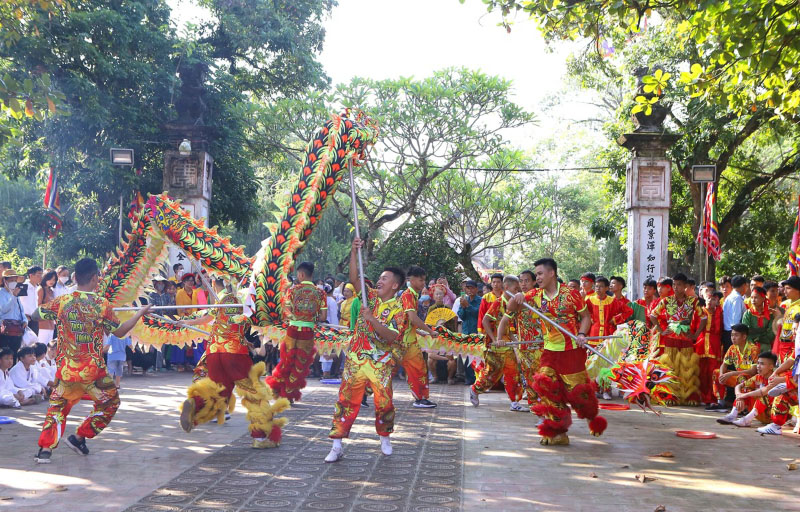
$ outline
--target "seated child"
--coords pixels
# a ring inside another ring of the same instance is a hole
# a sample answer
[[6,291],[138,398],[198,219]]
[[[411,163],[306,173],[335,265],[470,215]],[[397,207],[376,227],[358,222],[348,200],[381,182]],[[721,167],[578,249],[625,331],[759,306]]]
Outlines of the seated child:
[[56,368],[54,362],[48,362],[46,358],[48,350],[47,346],[43,343],[36,343],[33,348],[36,361],[33,368],[36,382],[45,388],[46,395],[49,396],[50,391],[55,387],[55,376]]
[[725,353],[721,367],[714,373],[717,377],[715,385],[720,404],[732,404],[735,398],[734,389],[736,385],[755,375],[756,371],[755,365],[758,358],[760,346],[759,344],[748,341],[749,327],[740,323],[732,326],[731,331],[731,338],[732,344]]
[[44,399],[45,391],[45,387],[38,383],[35,378],[35,366],[36,360],[33,347],[21,347],[17,354],[17,363],[9,372],[14,385],[21,390],[32,391],[34,399],[38,402]]
[[8,370],[13,366],[13,353],[10,348],[5,347],[0,350],[0,406],[4,406],[17,408],[23,405],[28,405],[36,403],[32,389],[21,390],[15,386]]
[[[756,375],[736,385],[735,390],[736,399],[733,407],[729,414],[716,421],[721,424],[733,424],[740,427],[749,427],[754,419],[757,419],[763,423],[769,423],[769,413],[773,400],[769,395],[769,379],[774,371],[777,360],[777,356],[771,352],[764,352],[759,354],[756,366]],[[739,412],[749,411],[745,416],[737,419]]]

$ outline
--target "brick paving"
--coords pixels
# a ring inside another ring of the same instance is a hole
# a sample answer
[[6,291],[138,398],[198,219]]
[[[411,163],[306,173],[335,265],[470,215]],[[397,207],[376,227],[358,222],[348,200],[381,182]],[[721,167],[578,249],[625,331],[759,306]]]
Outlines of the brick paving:
[[378,438],[373,427],[373,408],[363,409],[349,439],[345,441],[345,457],[335,465],[322,462],[331,447],[326,428],[330,425],[336,387],[332,386],[311,394],[285,414],[290,419],[281,447],[269,450],[252,450],[249,436],[241,437],[181,474],[129,508],[127,512],[184,511],[281,511],[350,510],[368,512],[412,511],[417,512],[453,512],[461,509],[464,407],[462,386],[436,386],[431,397],[440,406],[432,410],[413,409],[406,385],[396,381],[396,432],[392,437],[394,452],[389,458],[381,455]]

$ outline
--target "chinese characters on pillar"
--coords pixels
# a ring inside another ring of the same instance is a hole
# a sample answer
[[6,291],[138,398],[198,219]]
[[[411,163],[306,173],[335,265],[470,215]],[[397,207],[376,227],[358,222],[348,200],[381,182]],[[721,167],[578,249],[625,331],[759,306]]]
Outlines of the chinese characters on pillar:
[[641,225],[640,230],[640,241],[641,245],[639,265],[639,274],[643,280],[652,279],[659,279],[661,271],[662,239],[662,217],[650,215],[642,215],[640,218]]

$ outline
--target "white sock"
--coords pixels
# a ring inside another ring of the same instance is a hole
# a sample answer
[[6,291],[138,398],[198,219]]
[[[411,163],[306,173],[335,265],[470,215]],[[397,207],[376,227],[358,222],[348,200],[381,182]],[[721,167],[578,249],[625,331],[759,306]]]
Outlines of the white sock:
[[730,414],[737,415],[738,415],[738,410],[735,406],[731,409]]
[[338,439],[333,439],[333,449],[337,450],[338,451],[342,450],[342,444],[341,439],[336,438]]
[[745,416],[745,420],[748,421],[750,421],[754,419],[755,418],[757,414],[757,410],[754,408]]

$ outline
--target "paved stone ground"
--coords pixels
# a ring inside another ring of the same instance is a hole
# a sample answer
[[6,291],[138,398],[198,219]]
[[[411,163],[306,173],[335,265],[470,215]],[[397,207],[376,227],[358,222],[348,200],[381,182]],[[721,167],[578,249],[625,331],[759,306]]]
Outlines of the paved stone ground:
[[[123,405],[110,428],[90,443],[91,457],[80,457],[64,447],[58,449],[50,466],[35,465],[32,458],[46,404],[16,410],[0,409],[0,415],[16,415],[19,423],[0,426],[0,508],[23,511],[188,510],[266,510],[561,511],[653,511],[662,504],[668,512],[708,510],[745,511],[800,510],[795,490],[800,486],[800,471],[787,471],[787,464],[800,457],[798,436],[760,436],[752,430],[718,425],[714,420],[721,416],[693,408],[669,408],[661,418],[638,411],[604,411],[610,427],[602,438],[590,437],[584,421],[574,419],[570,447],[539,446],[531,414],[510,412],[504,393],[481,394],[481,407],[465,406],[465,386],[433,386],[433,399],[441,404],[435,411],[412,410],[407,386],[396,381],[397,434],[393,436],[395,452],[390,458],[382,457],[372,423],[372,407],[359,417],[341,463],[331,465],[321,462],[329,448],[327,434],[336,388],[312,381],[303,401],[290,411],[284,444],[277,450],[257,451],[249,449],[244,416],[240,408],[224,426],[204,425],[187,435],[178,428],[177,409],[191,375],[170,373],[149,377],[134,377],[123,380]],[[675,429],[708,430],[718,433],[718,439],[706,441],[677,438]],[[70,433],[90,408],[87,402],[77,405],[66,429]],[[637,474],[656,478],[643,484],[635,479]],[[669,450],[675,457],[651,457]]]
[[418,512],[454,512],[461,509],[462,437],[464,411],[461,387],[437,387],[431,398],[440,405],[434,410],[413,409],[406,385],[396,382],[399,393],[395,394],[397,411],[396,434],[392,435],[393,453],[389,458],[382,455],[374,428],[372,407],[362,411],[349,440],[345,441],[345,457],[337,464],[325,464],[323,460],[332,445],[327,435],[337,388],[333,385],[309,394],[286,414],[290,421],[279,449],[261,451],[250,448],[250,437],[244,436],[180,475],[127,510],[133,512],[178,511],[216,511],[351,510],[369,512],[413,511]]

